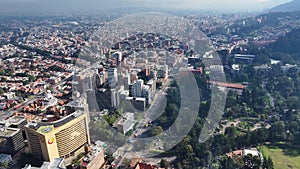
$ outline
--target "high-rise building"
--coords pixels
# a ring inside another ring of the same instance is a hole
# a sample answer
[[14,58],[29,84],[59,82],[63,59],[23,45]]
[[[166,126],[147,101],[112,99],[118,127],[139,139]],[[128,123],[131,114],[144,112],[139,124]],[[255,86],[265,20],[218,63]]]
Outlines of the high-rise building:
[[157,78],[159,78],[166,79],[168,76],[168,66],[166,65],[158,65],[157,68]]
[[23,139],[22,133],[20,129],[12,128],[8,128],[5,126],[0,126],[0,153],[13,155],[15,154],[25,146],[24,141],[24,137]]
[[119,86],[113,89],[111,89],[111,101],[112,105],[110,105],[114,108],[118,108],[120,105],[120,95],[124,90],[124,86]]
[[88,118],[87,114],[82,111],[75,111],[75,112],[59,120],[52,122],[30,123],[25,127],[25,131],[27,136],[29,147],[31,152],[34,156],[39,157],[46,161],[52,161],[56,158],[63,158],[67,159],[71,158],[74,159],[78,154],[84,150],[84,144],[90,144],[90,141],[88,125]]
[[147,104],[151,104],[152,100],[152,92],[150,86],[146,85],[143,85],[142,92],[142,97],[146,99]]
[[119,65],[121,63],[122,59],[122,52],[116,52],[112,54],[112,59],[113,57],[116,61],[116,64]]
[[65,109],[67,114],[70,114],[76,111],[82,111],[87,114],[88,120],[90,123],[89,110],[89,104],[86,94],[84,94],[84,95],[71,102],[66,105],[65,104]]
[[142,79],[138,79],[132,86],[131,89],[131,93],[132,97],[142,97],[142,89],[144,88],[142,88],[144,84],[144,81]]
[[156,83],[154,79],[152,79],[148,81],[147,83],[148,87],[149,85],[151,89],[151,97],[153,98],[155,96],[156,92]]
[[25,133],[24,128],[27,123],[26,119],[24,117],[18,116],[13,116],[11,117],[5,121],[0,122],[0,125],[4,125],[3,126],[7,125],[9,129],[10,128],[13,128],[20,129],[22,133],[24,139],[26,139],[26,137]]
[[152,90],[150,86],[148,85],[144,85],[144,81],[142,79],[138,79],[137,81],[130,86],[130,96],[136,98],[145,98],[147,103],[147,104],[151,104],[152,98],[152,94],[151,90]]
[[117,68],[112,68],[108,70],[108,82],[110,87],[113,88],[117,85],[118,81]]

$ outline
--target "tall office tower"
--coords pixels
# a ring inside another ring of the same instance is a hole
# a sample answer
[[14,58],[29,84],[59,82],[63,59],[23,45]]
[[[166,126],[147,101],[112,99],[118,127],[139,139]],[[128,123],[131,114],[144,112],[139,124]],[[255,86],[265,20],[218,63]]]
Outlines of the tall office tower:
[[129,86],[131,82],[130,74],[127,74],[123,79],[124,84],[124,88],[125,90],[129,90]]
[[82,111],[75,111],[75,112],[59,120],[52,122],[30,123],[26,125],[25,130],[28,140],[29,147],[32,154],[36,157],[41,158],[45,161],[52,161],[56,158],[64,158],[69,161],[76,158],[78,154],[84,150],[85,144],[90,144],[90,141],[88,125],[88,119],[87,114]]
[[112,59],[113,57],[116,61],[117,66],[121,63],[122,59],[122,52],[116,52],[112,54]]
[[117,68],[112,68],[108,70],[108,80],[110,88],[112,88],[116,87],[116,86],[118,82]]
[[71,102],[66,105],[65,104],[65,109],[67,114],[70,114],[76,111],[82,111],[87,114],[88,120],[90,122],[89,110],[89,106],[88,102],[89,103],[87,99],[87,95],[85,94],[82,95],[82,96]]
[[83,86],[82,82],[83,80],[83,76],[81,74],[77,73],[74,75],[73,84],[73,88],[76,89],[81,95],[84,91],[83,90]]
[[166,79],[168,76],[168,66],[166,65],[159,65],[156,67],[157,71],[157,75],[156,73],[157,77],[158,78]]
[[132,86],[131,89],[131,93],[132,97],[142,97],[142,93],[143,95],[142,90],[144,88],[142,88],[144,84],[144,81],[142,79],[138,79]]
[[7,126],[0,126],[0,153],[13,155],[15,154],[25,146],[24,141],[24,137],[23,139],[22,133],[20,129],[12,128],[7,128]]
[[112,105],[110,105],[114,108],[119,108],[120,104],[120,95],[124,90],[124,86],[119,86],[113,89],[111,89],[111,101]]
[[150,79],[147,83],[148,87],[149,85],[151,89],[151,96],[153,99],[156,93],[156,83],[154,79]]
[[142,98],[145,98],[148,105],[151,104],[152,100],[152,92],[150,86],[146,85],[143,85],[142,88]]

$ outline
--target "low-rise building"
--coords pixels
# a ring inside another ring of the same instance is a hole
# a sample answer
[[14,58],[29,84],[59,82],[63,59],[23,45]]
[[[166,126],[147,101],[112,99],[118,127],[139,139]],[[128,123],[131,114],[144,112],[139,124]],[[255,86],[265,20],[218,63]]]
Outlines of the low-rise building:
[[115,123],[114,127],[116,127],[118,131],[119,132],[125,135],[129,130],[133,129],[134,123],[135,125],[134,114],[132,113],[126,113]]
[[104,154],[104,149],[100,146],[96,144],[91,144],[93,145],[87,146],[85,148],[85,155],[82,159],[80,165],[80,169],[98,169],[102,167],[105,163]]
[[62,158],[56,158],[51,162],[44,162],[41,167],[34,167],[30,165],[32,164],[26,164],[26,166],[21,169],[66,169],[64,162],[64,159]]
[[134,112],[135,111],[145,111],[146,107],[146,100],[145,98],[141,98],[127,97],[125,101],[126,109],[126,111]]

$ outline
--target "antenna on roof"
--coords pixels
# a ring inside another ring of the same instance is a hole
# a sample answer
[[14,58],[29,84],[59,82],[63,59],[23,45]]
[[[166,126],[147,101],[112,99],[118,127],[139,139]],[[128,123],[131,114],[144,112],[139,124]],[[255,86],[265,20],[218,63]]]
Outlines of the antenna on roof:
[[6,132],[8,127],[10,126],[10,123],[7,121],[5,121],[4,130]]

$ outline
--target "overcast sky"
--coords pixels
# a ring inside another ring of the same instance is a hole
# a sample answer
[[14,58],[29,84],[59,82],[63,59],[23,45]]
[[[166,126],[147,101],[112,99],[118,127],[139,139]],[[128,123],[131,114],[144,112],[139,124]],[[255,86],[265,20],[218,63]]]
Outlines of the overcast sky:
[[223,10],[246,11],[257,11],[273,7],[274,6],[291,1],[292,0],[0,0],[0,12],[4,13],[8,12],[12,13],[16,12],[20,13],[25,12],[30,13],[39,12],[43,12],[47,13],[52,12],[57,12],[94,11],[102,11],[108,9],[118,8],[123,7],[157,7],[168,8],[191,9],[201,9],[218,10],[223,9]]

